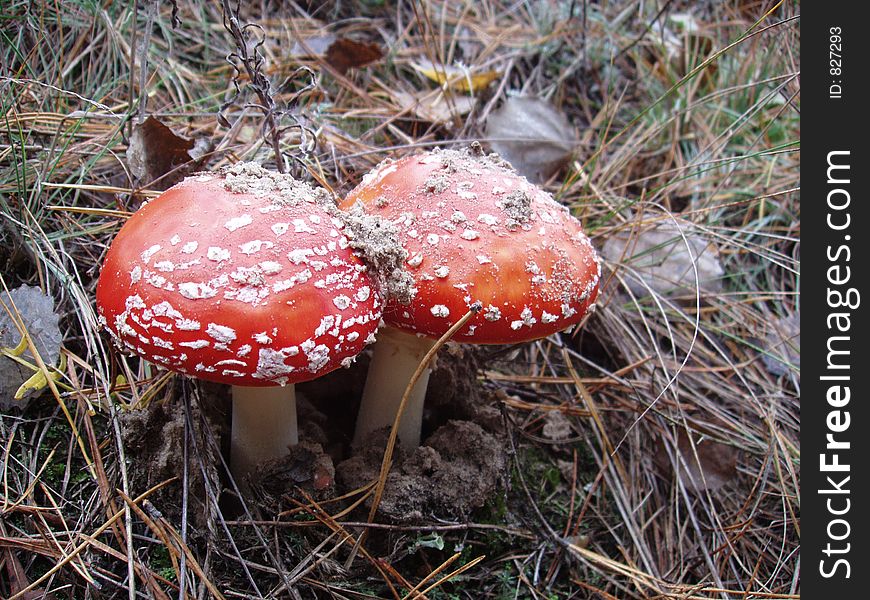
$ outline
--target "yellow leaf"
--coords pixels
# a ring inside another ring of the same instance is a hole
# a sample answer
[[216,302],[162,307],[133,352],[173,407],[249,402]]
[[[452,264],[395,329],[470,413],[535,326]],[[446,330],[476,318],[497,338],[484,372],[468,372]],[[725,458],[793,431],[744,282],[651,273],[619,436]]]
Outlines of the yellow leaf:
[[[39,391],[48,386],[48,380],[45,375],[44,370],[38,370],[18,388],[14,396],[14,400],[20,400],[31,391]],[[60,373],[65,369],[66,363],[66,355],[61,352],[60,359],[60,363],[56,370],[52,369],[48,376],[54,381],[57,381],[60,377]]]
[[465,92],[476,92],[485,88],[501,75],[498,71],[493,70],[476,73],[471,68],[461,65],[437,65],[427,60],[411,64],[416,70],[431,80],[436,82],[443,87],[447,87]]

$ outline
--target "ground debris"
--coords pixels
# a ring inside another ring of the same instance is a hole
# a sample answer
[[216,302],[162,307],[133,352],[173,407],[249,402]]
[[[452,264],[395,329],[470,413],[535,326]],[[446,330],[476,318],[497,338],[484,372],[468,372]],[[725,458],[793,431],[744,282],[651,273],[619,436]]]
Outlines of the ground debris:
[[[394,455],[394,465],[389,475],[379,510],[380,517],[395,522],[416,522],[429,518],[467,519],[474,509],[481,508],[503,484],[508,463],[505,442],[470,421],[450,421],[432,434],[421,446],[410,451],[399,447]],[[336,477],[340,490],[354,490],[378,478],[388,433],[385,428],[370,433],[356,450],[353,457],[336,466]]]

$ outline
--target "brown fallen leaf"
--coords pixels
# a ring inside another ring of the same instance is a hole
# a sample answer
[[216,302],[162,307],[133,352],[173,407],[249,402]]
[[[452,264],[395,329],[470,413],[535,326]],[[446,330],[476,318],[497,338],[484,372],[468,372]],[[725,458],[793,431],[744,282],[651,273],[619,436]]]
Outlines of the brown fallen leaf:
[[28,592],[21,594],[22,590],[26,589],[30,584],[23,567],[21,563],[10,549],[4,549],[3,562],[7,573],[8,591],[10,597],[20,593],[21,600],[50,599],[56,597],[52,594],[47,594],[45,589],[41,587],[33,589]]
[[672,474],[675,466],[686,488],[695,493],[716,492],[736,477],[738,452],[734,447],[713,440],[695,433],[691,441],[685,430],[681,429],[677,433],[677,449],[679,456],[671,457],[665,446],[661,444],[654,460],[665,473]]
[[154,188],[162,190],[181,180],[185,175],[200,165],[204,156],[209,151],[210,143],[204,139],[190,140],[177,135],[167,126],[154,117],[149,115],[142,123],[134,125],[126,155],[130,169],[137,181],[149,184]]
[[347,38],[338,38],[330,44],[326,51],[325,60],[337,71],[343,75],[351,68],[358,68],[372,63],[379,60],[383,57],[383,51],[377,43],[358,42]]

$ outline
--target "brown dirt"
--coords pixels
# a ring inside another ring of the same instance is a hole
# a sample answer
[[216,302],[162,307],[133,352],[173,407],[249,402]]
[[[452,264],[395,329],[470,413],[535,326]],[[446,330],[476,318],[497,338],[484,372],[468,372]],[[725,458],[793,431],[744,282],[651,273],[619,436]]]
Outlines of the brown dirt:
[[[163,401],[151,403],[147,408],[128,410],[119,413],[122,440],[128,451],[128,464],[127,468],[131,489],[145,489],[172,478],[177,478],[176,482],[166,485],[150,497],[152,503],[173,522],[181,522],[181,483],[184,479],[184,465],[185,419],[183,403],[177,398],[171,398]],[[219,420],[221,386],[206,384],[201,393],[202,397],[209,399],[209,407],[201,407],[197,400],[198,394],[191,394],[190,404],[192,413],[191,420],[196,438],[195,448],[201,453],[199,457],[195,456],[193,442],[188,447],[188,488],[191,505],[190,514],[195,515],[194,523],[198,526],[204,526],[209,513],[204,504],[207,498],[200,464],[204,465],[208,476],[214,485],[218,483],[220,459],[210,451],[215,446],[208,441],[206,428],[217,433],[221,429],[216,425],[204,427],[206,419],[213,423]]]
[[275,514],[293,506],[285,501],[286,497],[294,497],[301,500],[300,488],[315,499],[330,498],[334,494],[335,471],[332,459],[323,449],[320,444],[301,440],[296,446],[291,447],[288,455],[280,459],[269,461],[259,466],[251,480],[251,491],[264,513]]
[[[433,517],[445,519],[467,519],[473,510],[481,507],[503,484],[508,463],[505,442],[470,421],[450,421],[436,431],[419,447],[410,452],[399,447],[394,455],[394,461],[379,508],[379,518],[395,522],[414,522]],[[354,456],[336,466],[336,479],[339,491],[351,491],[377,479],[388,435],[387,429],[380,429],[370,434],[355,451]]]
[[438,353],[429,382],[425,407],[423,433],[432,432],[450,420],[464,420],[473,421],[487,431],[498,434],[504,430],[501,414],[497,407],[498,402],[490,397],[490,393],[476,380],[480,367],[480,355],[486,351],[473,345],[449,343]]

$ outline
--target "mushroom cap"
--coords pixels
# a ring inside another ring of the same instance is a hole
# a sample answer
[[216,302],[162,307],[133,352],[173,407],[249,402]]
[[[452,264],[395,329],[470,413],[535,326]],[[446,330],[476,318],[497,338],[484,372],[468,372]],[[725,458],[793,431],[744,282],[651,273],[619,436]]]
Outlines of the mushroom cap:
[[332,197],[324,190],[243,162],[221,172],[191,176],[146,204],[126,221],[108,250],[96,290],[98,317],[118,345],[169,369],[217,382],[251,386],[283,385],[312,379],[350,362],[373,338],[381,316],[382,301],[361,260],[352,252]]
[[383,162],[369,173],[339,206],[347,210],[359,203],[370,213],[388,219],[397,226],[401,242],[408,254],[405,267],[412,273],[417,293],[408,306],[388,298],[384,313],[385,322],[400,329],[437,338],[479,301],[483,308],[454,339],[468,343],[509,343],[538,339],[578,323],[597,298],[601,262],[577,219],[543,190],[527,181],[496,155],[483,156],[475,147],[465,151],[441,150]]

